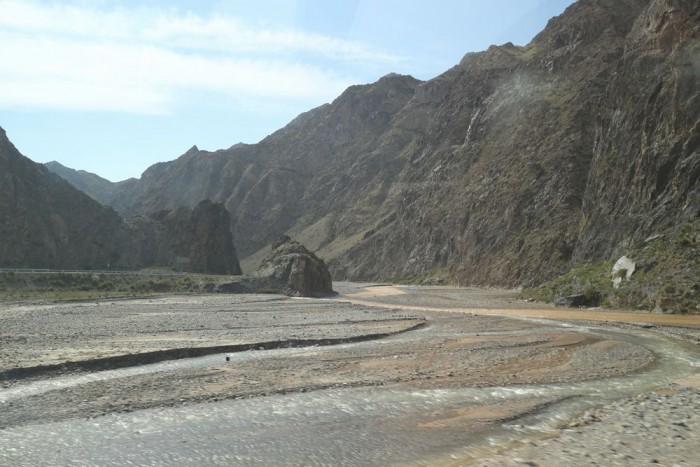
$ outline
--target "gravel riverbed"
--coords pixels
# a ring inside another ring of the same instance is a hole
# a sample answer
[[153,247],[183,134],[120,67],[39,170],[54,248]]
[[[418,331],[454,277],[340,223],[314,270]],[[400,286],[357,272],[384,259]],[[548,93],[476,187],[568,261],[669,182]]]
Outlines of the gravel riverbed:
[[373,333],[395,333],[414,326],[423,320],[420,313],[398,310],[377,313],[376,309],[328,300],[293,299],[274,295],[196,295],[192,296],[168,296],[145,299],[35,304],[20,303],[0,305],[0,382],[3,371],[112,357],[127,354],[133,355],[178,348],[199,348],[295,340],[350,339]]
[[502,454],[477,460],[472,463],[486,467],[505,466],[548,466],[552,465],[597,466],[635,466],[640,465],[695,466],[700,465],[700,391],[700,377],[677,384],[672,384],[654,391],[623,399],[601,407],[587,411],[574,419],[564,427],[559,435],[550,439],[530,441],[519,447]]
[[[336,299],[308,300],[265,295],[237,296],[216,295],[159,297],[149,299],[51,304],[6,304],[0,306],[0,374],[4,389],[0,389],[0,428],[9,429],[116,414],[230,400],[360,388],[396,391],[459,390],[463,388],[533,387],[574,384],[643,372],[655,366],[655,351],[599,332],[587,332],[584,325],[564,327],[547,320],[522,319],[526,310],[536,310],[539,304],[519,304],[510,291],[434,288],[423,292],[416,288],[374,288],[353,284],[340,284],[343,295]],[[532,439],[510,450],[464,454],[455,465],[469,463],[488,465],[553,465],[558,458],[571,460],[572,465],[634,465],[638,461],[685,465],[697,458],[698,400],[697,382],[691,378],[683,385],[673,385],[589,411],[567,422],[558,437],[549,433],[549,439]],[[427,434],[442,430],[451,437],[472,430],[490,430],[502,423],[528,414],[558,398],[533,396],[527,404],[513,403],[435,413],[417,429]],[[39,372],[29,377],[13,377],[15,370],[47,365],[52,369],[67,362],[84,362],[181,349],[201,349],[265,343],[242,352],[223,352],[201,357],[100,372],[79,371]],[[692,350],[700,333],[698,327],[644,326],[643,331],[681,337]],[[482,310],[513,311],[518,319],[484,314]],[[633,452],[644,437],[651,441],[637,458]],[[621,324],[609,328],[640,329],[637,325]],[[384,336],[367,341],[364,337]]]

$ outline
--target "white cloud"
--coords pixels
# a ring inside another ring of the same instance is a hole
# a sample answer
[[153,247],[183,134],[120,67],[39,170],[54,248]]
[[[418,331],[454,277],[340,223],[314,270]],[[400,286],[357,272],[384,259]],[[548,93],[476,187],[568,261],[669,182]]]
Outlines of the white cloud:
[[215,92],[236,99],[264,98],[287,99],[331,99],[352,82],[352,78],[332,70],[335,65],[347,61],[390,61],[395,59],[355,42],[292,30],[273,31],[252,28],[236,18],[220,16],[207,17],[149,9],[100,11],[71,4],[44,4],[11,0],[0,0],[0,106],[163,113],[169,112],[177,103],[178,96],[191,91]]

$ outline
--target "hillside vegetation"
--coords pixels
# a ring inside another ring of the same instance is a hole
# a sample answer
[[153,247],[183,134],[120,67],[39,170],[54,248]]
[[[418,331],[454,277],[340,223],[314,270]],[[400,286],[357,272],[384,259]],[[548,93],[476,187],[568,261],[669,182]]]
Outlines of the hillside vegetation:
[[[624,253],[636,266],[627,279],[627,269],[622,269],[613,273],[613,261],[607,261],[581,266],[554,280],[534,288],[525,289],[522,293],[522,297],[551,302],[559,296],[584,295],[588,305],[638,309],[677,313],[700,313],[700,219],[675,227],[636,243]],[[613,287],[613,281],[617,276],[621,279],[618,287]]]
[[28,273],[0,272],[0,301],[37,300],[76,300],[148,296],[160,293],[195,293],[211,291],[214,285],[223,281],[223,276],[178,274],[137,274],[75,273]]

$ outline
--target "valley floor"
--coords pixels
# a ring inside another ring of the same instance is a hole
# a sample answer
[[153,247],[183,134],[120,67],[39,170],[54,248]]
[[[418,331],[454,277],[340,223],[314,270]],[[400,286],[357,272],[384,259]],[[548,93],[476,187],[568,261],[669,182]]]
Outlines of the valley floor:
[[[321,300],[299,299],[265,295],[202,295],[94,302],[2,305],[0,336],[0,460],[15,465],[68,464],[81,458],[64,457],[80,452],[89,459],[92,447],[106,453],[105,439],[75,436],[83,429],[95,436],[95,426],[130,426],[142,417],[177,417],[178,423],[164,422],[170,428],[196,419],[202,434],[215,413],[241,413],[259,404],[291,404],[284,410],[257,417],[280,417],[271,427],[237,428],[233,420],[225,436],[254,436],[246,446],[233,440],[191,453],[180,444],[171,450],[170,437],[153,440],[173,457],[149,459],[136,448],[129,459],[118,449],[100,465],[133,460],[147,462],[213,461],[264,464],[383,463],[416,464],[551,465],[568,458],[574,465],[651,462],[691,464],[698,454],[700,316],[689,317],[556,309],[515,299],[513,292],[489,289],[396,287],[338,283],[339,298]],[[361,444],[350,453],[295,435],[318,428],[337,432],[333,443]],[[296,416],[311,417],[303,426],[284,425],[281,420],[310,399],[314,408]],[[41,446],[32,441],[37,433],[56,433],[57,427],[73,434],[69,440],[47,434]],[[275,449],[246,452],[274,433]],[[390,441],[359,443],[375,430]],[[332,422],[332,414],[339,410],[350,419]]]

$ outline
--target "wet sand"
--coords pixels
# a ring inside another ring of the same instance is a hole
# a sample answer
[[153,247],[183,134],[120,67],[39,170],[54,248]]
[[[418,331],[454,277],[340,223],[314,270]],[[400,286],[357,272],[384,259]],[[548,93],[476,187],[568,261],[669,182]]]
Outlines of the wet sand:
[[365,289],[359,289],[357,284],[338,283],[340,290],[345,291],[342,298],[359,305],[378,306],[408,310],[433,311],[450,311],[474,314],[520,318],[536,318],[557,320],[610,322],[643,325],[677,326],[700,329],[700,314],[685,315],[584,308],[563,308],[536,302],[530,302],[517,299],[517,291],[494,289],[439,287],[378,285],[369,284]]
[[[266,394],[339,385],[372,385],[409,384],[416,387],[517,384],[564,381],[596,378],[619,374],[641,368],[653,359],[649,352],[622,343],[601,340],[536,323],[471,313],[467,316],[398,303],[378,303],[378,297],[398,297],[411,302],[409,295],[396,288],[373,287],[354,295],[346,294],[332,300],[289,299],[277,296],[196,296],[32,306],[23,305],[2,309],[3,324],[0,375],[5,386],[18,383],[10,370],[21,368],[56,369],[63,374],[72,371],[70,366],[60,367],[68,362],[93,362],[125,355],[135,356],[131,364],[151,362],[137,357],[171,349],[206,349],[247,344],[263,350],[287,345],[291,337],[314,345],[314,339],[351,339],[369,335],[400,333],[421,324],[428,324],[431,331],[386,341],[382,346],[368,345],[337,348],[324,346],[290,358],[271,359],[233,366],[223,365],[187,373],[152,375],[109,384],[130,386],[136,400],[144,394],[137,387],[151,387],[166,400],[189,400],[216,399]],[[173,377],[191,382],[178,384],[176,390],[162,390]],[[124,404],[140,407],[145,405],[128,399]],[[478,297],[480,301],[491,303],[498,299]],[[369,292],[376,301],[362,300]],[[527,368],[522,365],[523,356],[528,356]]]

